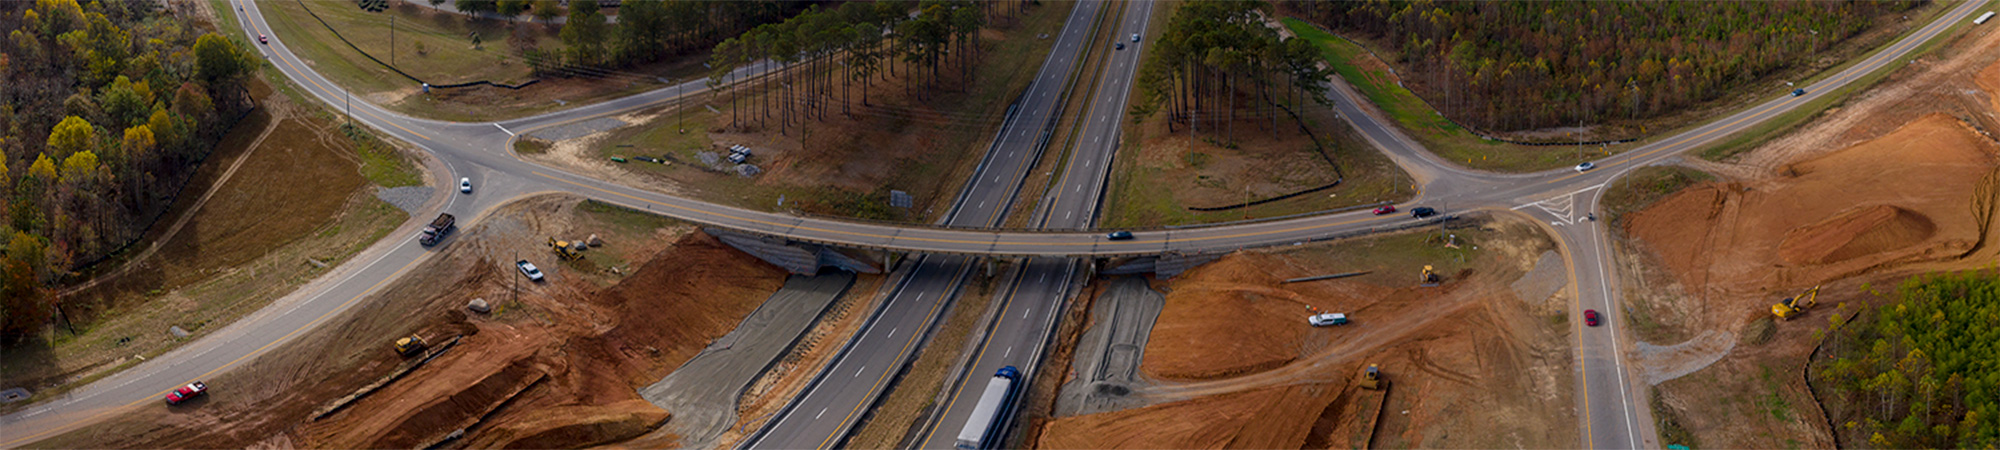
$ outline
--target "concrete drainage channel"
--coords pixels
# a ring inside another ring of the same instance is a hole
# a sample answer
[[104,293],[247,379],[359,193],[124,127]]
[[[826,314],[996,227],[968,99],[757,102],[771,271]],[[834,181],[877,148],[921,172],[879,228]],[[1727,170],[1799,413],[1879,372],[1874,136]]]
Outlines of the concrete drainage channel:
[[758,377],[780,361],[799,340],[853,284],[856,276],[851,273],[838,271],[812,276],[795,275],[788,278],[784,286],[742,321],[734,330],[713,342],[699,354],[661,380],[641,390],[640,395],[651,403],[673,413],[674,419],[653,434],[670,433],[680,436],[682,445],[689,448],[708,448],[737,420],[738,400]]
[[1054,410],[1054,416],[1060,417],[1114,411],[1144,405],[1142,401],[1125,396],[1146,381],[1139,379],[1138,369],[1153,326],[1164,305],[1164,296],[1148,286],[1144,278],[1126,277],[1112,282],[1092,308],[1091,322],[1097,324],[1085,330],[1077,345],[1072,366],[1076,376],[1062,387]]

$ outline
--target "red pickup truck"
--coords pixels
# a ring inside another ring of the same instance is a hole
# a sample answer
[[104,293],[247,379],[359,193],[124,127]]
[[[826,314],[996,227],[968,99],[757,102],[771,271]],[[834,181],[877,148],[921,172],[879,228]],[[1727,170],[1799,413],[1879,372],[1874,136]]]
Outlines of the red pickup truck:
[[178,388],[168,393],[165,397],[165,401],[170,405],[175,405],[188,400],[197,396],[203,395],[206,391],[206,384],[200,381],[196,381]]

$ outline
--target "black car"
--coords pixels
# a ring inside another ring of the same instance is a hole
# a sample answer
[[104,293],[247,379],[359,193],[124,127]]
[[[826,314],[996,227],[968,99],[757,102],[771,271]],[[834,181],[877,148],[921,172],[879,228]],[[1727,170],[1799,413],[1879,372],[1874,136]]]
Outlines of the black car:
[[1122,43],[1116,43],[1114,47],[1115,47],[1116,50],[1123,50],[1126,46]]
[[1130,240],[1134,238],[1133,234],[1128,231],[1116,231],[1108,234],[1107,239],[1115,241],[1126,240]]
[[1428,207],[1419,207],[1411,209],[1411,214],[1413,218],[1426,218],[1437,214],[1437,212],[1434,208]]

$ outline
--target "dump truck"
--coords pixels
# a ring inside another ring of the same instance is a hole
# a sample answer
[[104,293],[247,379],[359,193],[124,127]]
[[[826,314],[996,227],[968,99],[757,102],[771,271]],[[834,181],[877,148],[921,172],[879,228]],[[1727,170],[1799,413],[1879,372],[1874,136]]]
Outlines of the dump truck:
[[1360,388],[1371,390],[1378,390],[1384,388],[1389,384],[1387,380],[1381,377],[1379,365],[1375,364],[1370,364],[1364,370],[1360,384]]
[[427,347],[427,343],[420,335],[413,335],[399,339],[394,342],[394,348],[397,354],[404,357],[412,356],[421,352]]
[[424,227],[419,241],[422,246],[432,246],[437,244],[446,235],[453,229],[455,221],[455,217],[447,213],[442,213],[429,224]]
[[1794,297],[1785,299],[1778,303],[1771,306],[1771,311],[1775,318],[1786,321],[1803,314],[1812,307],[1816,305],[1816,295],[1821,286],[1815,286]]

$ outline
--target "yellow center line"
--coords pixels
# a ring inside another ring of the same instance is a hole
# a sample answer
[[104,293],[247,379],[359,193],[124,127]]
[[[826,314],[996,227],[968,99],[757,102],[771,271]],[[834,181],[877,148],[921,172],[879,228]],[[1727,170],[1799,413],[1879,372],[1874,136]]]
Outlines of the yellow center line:
[[[1004,321],[1012,301],[1017,297],[1022,281],[1025,277],[1025,264],[1015,280],[1006,299],[1004,299],[999,311],[1000,316],[989,330],[998,330]],[[974,370],[981,359],[992,343],[990,331],[987,338],[978,349],[966,368],[968,376]],[[961,383],[955,391],[944,409],[940,411],[938,416],[941,421],[948,413],[970,383]],[[942,423],[934,425],[917,444],[921,446],[930,441]]]
[[[845,424],[866,405],[871,402],[864,401],[857,403],[853,409],[842,418],[835,428],[835,432],[831,434],[818,445],[816,449],[825,450],[840,433],[838,424]],[[899,349],[897,360],[902,360],[918,338],[924,335],[921,329],[912,332],[904,345]],[[879,389],[889,375],[897,371],[886,369],[871,386],[866,393],[871,393]],[[945,296],[950,295],[948,290],[947,293],[941,293],[939,298],[927,312],[927,316],[936,314],[937,310],[946,302]],[[971,269],[972,265],[968,260],[952,279],[957,280],[962,278]],[[913,272],[911,276],[916,276]]]
[[[813,231],[830,234],[905,241],[1016,246],[1037,245],[1066,246],[1132,245],[1194,242],[1270,235],[1342,226],[1389,217],[1372,218],[1368,217],[1347,221],[1252,232],[1172,239],[1127,241],[1121,244],[1103,242],[1096,240],[1085,242],[1040,241],[1030,242],[995,242],[991,240],[976,240],[914,237],[832,229],[782,223],[703,210],[660,202],[584,184],[535,171],[530,173],[549,179],[627,199],[679,210],[698,215],[703,215],[775,227],[789,227],[795,230]],[[1048,233],[1047,236],[1057,236],[1072,235],[1067,233]],[[975,231],[944,231],[963,234]],[[993,234],[1009,234],[999,232]]]
[[383,285],[398,278],[423,258],[418,258],[400,268],[390,276],[375,283],[361,293],[343,302],[341,306],[323,313],[312,321],[287,333],[287,334],[225,364],[167,389],[116,407],[110,408],[98,413],[62,426],[0,444],[0,447],[7,447],[54,433],[69,431],[79,427],[97,422],[102,417],[145,402],[152,401],[154,397],[160,397],[184,385],[229,369],[249,358],[259,356],[273,346],[286,341],[306,330],[312,329],[331,317],[336,312],[343,311],[354,302],[372,293]]

